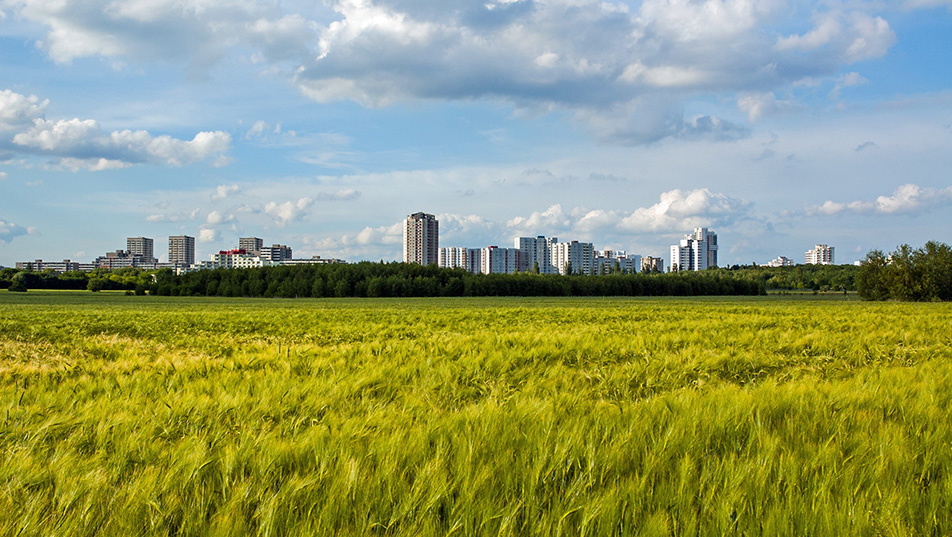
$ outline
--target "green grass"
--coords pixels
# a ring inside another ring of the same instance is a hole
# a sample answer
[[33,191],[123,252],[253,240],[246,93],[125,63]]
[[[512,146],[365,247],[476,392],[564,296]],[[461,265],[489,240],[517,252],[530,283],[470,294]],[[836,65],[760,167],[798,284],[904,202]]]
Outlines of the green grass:
[[881,303],[807,296],[686,299],[533,299],[281,300],[191,299],[34,291],[0,295],[0,535],[949,535],[952,528],[952,305]]

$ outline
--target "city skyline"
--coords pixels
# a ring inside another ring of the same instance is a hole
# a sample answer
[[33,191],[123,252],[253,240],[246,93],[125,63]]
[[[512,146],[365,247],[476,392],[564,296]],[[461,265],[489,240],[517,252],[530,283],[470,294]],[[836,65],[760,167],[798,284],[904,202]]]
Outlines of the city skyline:
[[188,1],[119,4],[14,0],[0,4],[0,67],[6,75],[0,87],[0,266],[33,259],[90,259],[121,246],[128,236],[195,236],[196,259],[205,259],[239,237],[256,236],[294,246],[296,255],[362,260],[401,260],[405,215],[421,209],[435,212],[445,245],[504,245],[521,236],[558,236],[667,259],[668,248],[694,227],[710,227],[720,234],[719,265],[765,263],[781,255],[798,261],[815,244],[836,245],[836,262],[850,264],[871,250],[944,241],[952,219],[952,72],[952,0],[901,0],[896,2],[688,0],[517,0],[429,5],[403,0],[336,0],[320,4],[258,0],[236,4]]

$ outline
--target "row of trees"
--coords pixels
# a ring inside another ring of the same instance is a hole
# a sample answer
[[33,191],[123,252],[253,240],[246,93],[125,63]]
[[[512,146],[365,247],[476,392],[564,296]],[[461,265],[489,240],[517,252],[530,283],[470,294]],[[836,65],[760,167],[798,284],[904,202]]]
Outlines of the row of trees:
[[901,245],[888,256],[878,249],[868,253],[857,275],[857,289],[860,296],[867,300],[940,301],[952,301],[952,248],[944,243],[929,241],[921,248],[913,249],[908,245]]
[[11,291],[26,291],[30,289],[49,289],[82,290],[87,289],[92,291],[109,290],[126,290],[144,294],[154,280],[153,275],[154,271],[131,268],[115,269],[117,270],[99,269],[89,273],[78,271],[60,273],[50,270],[40,272],[24,271],[11,268],[0,269],[0,290],[5,288]]
[[763,283],[767,290],[803,290],[826,291],[856,291],[855,279],[860,267],[852,265],[835,265],[801,264],[796,266],[772,267],[752,265],[748,266],[734,266],[727,269],[735,276],[755,280]]
[[376,263],[362,262],[354,264],[285,266],[238,270],[217,269],[176,275],[170,271],[157,272],[149,293],[167,296],[308,297],[408,297],[469,296],[641,296],[754,295],[766,293],[763,285],[751,280],[734,277],[721,272],[664,274],[620,274],[596,277],[525,274],[473,274],[463,270],[399,263]]

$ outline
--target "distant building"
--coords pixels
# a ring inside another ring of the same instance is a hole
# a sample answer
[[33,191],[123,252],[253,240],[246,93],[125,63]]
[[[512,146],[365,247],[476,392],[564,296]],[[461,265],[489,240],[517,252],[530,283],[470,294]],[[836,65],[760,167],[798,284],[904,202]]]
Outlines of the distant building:
[[641,270],[642,256],[633,254],[629,255],[624,252],[615,252],[607,250],[595,256],[594,261],[594,274],[613,274],[618,273],[627,274],[636,273]]
[[461,268],[473,273],[478,273],[482,271],[482,250],[474,248],[450,247],[448,248],[439,248],[439,255],[438,266],[445,268]]
[[153,264],[157,263],[157,259],[154,256],[154,246],[153,239],[144,237],[132,237],[127,239],[127,246],[126,250],[133,256],[140,256],[143,260],[143,264]]
[[594,256],[594,248],[592,243],[583,243],[576,241],[572,241],[567,243],[554,243],[552,246],[552,263],[561,275],[572,274],[580,274],[589,275],[593,274]]
[[406,219],[404,237],[404,262],[426,265],[438,263],[439,236],[438,222],[434,215],[420,212],[409,215]]
[[346,261],[336,258],[323,258],[320,256],[312,256],[311,258],[291,259],[287,259],[281,262],[282,265],[303,265],[326,264],[345,264]]
[[765,265],[771,267],[794,266],[796,262],[784,256],[779,256],[778,258],[774,259]]
[[482,249],[481,254],[481,273],[486,274],[502,273],[509,274],[518,272],[520,265],[520,250],[516,248],[500,248],[496,246],[490,246]]
[[520,271],[524,271],[535,272],[537,269],[539,274],[556,274],[560,272],[559,268],[552,263],[552,253],[555,244],[558,244],[558,239],[554,237],[537,236],[539,237],[521,237],[515,240],[515,245],[520,251]]
[[834,264],[834,247],[828,246],[825,244],[816,244],[814,249],[810,250],[805,253],[805,260],[806,264],[814,264],[829,265]]
[[169,236],[169,247],[168,264],[175,266],[189,266],[195,263],[195,238],[187,235],[180,235],[178,236]]
[[263,239],[256,237],[246,237],[244,238],[239,238],[238,249],[244,250],[253,255],[259,255],[263,247]]
[[642,272],[664,272],[664,265],[663,258],[657,257],[647,256],[642,259]]
[[670,265],[669,270],[688,271],[698,271],[717,266],[717,253],[718,249],[716,233],[705,228],[695,228],[693,233],[685,236],[677,245],[672,245],[670,251]]
[[29,262],[15,262],[15,269],[26,271],[39,272],[47,270],[63,273],[63,272],[80,271],[80,263],[67,259],[60,262],[46,262],[40,259]]
[[[148,257],[139,253],[134,253],[128,250],[117,250],[113,252],[107,252],[106,255],[98,257],[94,260],[93,265],[97,268],[113,270],[123,268],[130,268],[153,269],[157,268],[157,260],[153,257]],[[139,250],[143,252],[148,250]],[[149,246],[151,247],[151,241]]]
[[275,264],[279,264],[285,261],[292,259],[292,249],[285,245],[274,244],[269,247],[259,247],[257,252],[248,251],[249,254],[258,256]]

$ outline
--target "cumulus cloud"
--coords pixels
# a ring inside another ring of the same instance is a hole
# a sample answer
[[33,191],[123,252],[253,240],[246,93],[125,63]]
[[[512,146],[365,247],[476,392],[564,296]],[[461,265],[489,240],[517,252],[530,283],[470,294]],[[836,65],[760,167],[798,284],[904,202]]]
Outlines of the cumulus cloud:
[[0,93],[0,145],[18,152],[59,158],[59,165],[67,169],[96,171],[121,168],[143,163],[180,167],[210,158],[222,158],[230,148],[231,138],[229,134],[221,131],[197,133],[192,140],[180,140],[167,135],[155,136],[143,130],[103,131],[96,120],[90,119],[49,120],[42,117],[49,101],[41,101],[35,96],[26,96],[6,90]]
[[659,202],[649,207],[640,207],[631,211],[595,209],[577,207],[567,211],[559,204],[553,205],[544,211],[534,212],[527,217],[516,217],[508,221],[506,225],[513,232],[520,236],[548,235],[563,236],[567,234],[576,234],[587,237],[607,234],[664,234],[678,232],[696,227],[734,225],[738,222],[751,219],[749,202],[705,189],[685,191],[675,189],[661,194]]
[[807,214],[814,215],[834,215],[844,213],[866,213],[887,215],[892,214],[909,214],[934,207],[952,204],[952,186],[942,189],[924,188],[914,184],[905,184],[900,186],[889,196],[878,196],[875,201],[861,200],[846,202],[835,202],[829,199],[820,205],[807,208]]
[[303,197],[294,202],[288,201],[280,204],[273,201],[266,204],[264,208],[264,212],[272,217],[275,222],[280,228],[303,217],[308,209],[313,205],[314,200],[308,197]]
[[17,237],[29,234],[31,230],[17,224],[0,219],[0,243],[8,243]]
[[555,204],[541,212],[533,212],[529,217],[524,217],[518,216],[508,221],[506,225],[511,229],[520,233],[534,235],[542,233],[546,233],[551,234],[570,229],[572,224],[572,219],[563,209],[562,204]]
[[0,91],[0,132],[12,130],[21,130],[30,126],[34,120],[43,117],[49,101],[40,99],[34,95],[27,96],[16,93],[8,89]]
[[[513,104],[520,113],[565,113],[600,138],[617,143],[641,143],[677,136],[735,139],[745,131],[708,113],[685,119],[684,103],[701,94],[730,92],[766,96],[807,79],[830,79],[855,62],[882,56],[896,40],[888,22],[876,13],[879,3],[817,4],[812,21],[799,20],[802,10],[790,9],[783,0],[649,0],[631,4],[598,0],[514,0],[487,2],[456,0],[428,3],[415,0],[330,0],[322,7],[294,10],[300,4],[259,1],[212,3],[202,0],[140,0],[104,3],[91,0],[11,0],[13,13],[48,28],[41,45],[56,62],[87,56],[134,60],[160,59],[183,62],[191,69],[207,69],[231,50],[271,67],[268,72],[283,73],[303,94],[316,101],[351,100],[372,108],[407,100],[456,100],[497,99]],[[764,98],[743,103],[752,120],[767,112],[771,103]],[[244,136],[251,138],[265,136],[271,125],[257,121]],[[908,0],[907,5],[915,7],[946,5],[942,0]],[[776,28],[802,28],[805,21],[810,27],[802,33],[778,34]]]
[[204,243],[217,242],[220,236],[220,232],[216,229],[208,228],[203,228],[199,230],[198,241]]
[[733,220],[747,212],[750,204],[746,201],[711,191],[705,188],[686,191],[676,189],[661,194],[659,202],[647,208],[638,208],[621,220],[620,227],[635,232],[688,229],[696,227],[718,225]]
[[224,199],[240,192],[240,189],[236,183],[231,185],[220,185],[216,187],[215,194],[211,197],[214,199]]

